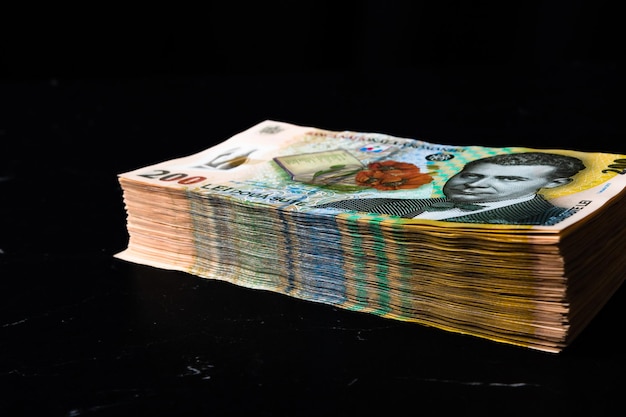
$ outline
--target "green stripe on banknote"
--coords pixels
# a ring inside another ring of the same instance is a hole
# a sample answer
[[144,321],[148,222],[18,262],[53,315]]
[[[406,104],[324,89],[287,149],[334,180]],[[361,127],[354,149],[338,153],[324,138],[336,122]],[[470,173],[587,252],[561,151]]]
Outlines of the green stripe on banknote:
[[365,266],[364,262],[359,260],[365,257],[365,253],[363,250],[363,240],[359,231],[358,220],[362,217],[358,214],[353,214],[346,217],[348,230],[351,233],[350,238],[351,243],[350,248],[357,255],[352,272],[354,275],[354,281],[356,293],[353,308],[357,310],[362,310],[368,308],[368,295],[364,281],[366,274]]
[[389,262],[386,256],[385,257],[386,251],[385,249],[386,243],[379,223],[387,219],[381,216],[369,216],[368,220],[374,242],[374,251],[376,255],[376,275],[379,294],[378,307],[374,310],[374,314],[385,315],[390,312],[390,290],[388,277],[389,271]]
[[391,263],[398,269],[393,275],[398,283],[393,286],[396,290],[398,300],[393,305],[394,308],[392,312],[395,316],[408,317],[413,308],[408,297],[412,275],[411,269],[407,265],[411,262],[407,254],[405,244],[398,244],[394,235],[393,229],[402,228],[406,221],[405,219],[395,218],[386,218],[384,223],[387,235],[391,235],[385,241],[394,241],[394,249],[392,253],[394,258],[390,259]]

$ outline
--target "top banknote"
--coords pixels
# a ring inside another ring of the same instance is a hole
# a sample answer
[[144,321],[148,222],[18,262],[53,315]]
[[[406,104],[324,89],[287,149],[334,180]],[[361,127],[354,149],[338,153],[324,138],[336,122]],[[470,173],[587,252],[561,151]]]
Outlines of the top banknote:
[[540,232],[560,231],[606,208],[621,195],[626,185],[626,155],[569,150],[513,147],[453,146],[382,134],[347,131],[332,131],[267,120],[199,153],[141,168],[119,175],[124,179],[158,187],[183,189],[192,195],[254,206],[262,206],[323,216],[347,214],[393,221],[400,224],[425,224],[434,226],[529,230]]

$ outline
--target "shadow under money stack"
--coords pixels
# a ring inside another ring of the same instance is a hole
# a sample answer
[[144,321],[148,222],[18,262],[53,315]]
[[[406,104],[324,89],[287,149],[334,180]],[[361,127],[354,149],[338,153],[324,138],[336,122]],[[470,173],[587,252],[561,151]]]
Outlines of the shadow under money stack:
[[119,175],[127,213],[128,247],[116,257],[132,262],[188,273],[312,301],[549,352],[560,352],[576,338],[625,280],[626,260],[622,249],[626,243],[624,186],[625,155],[519,148],[456,147],[374,133],[337,132],[267,120],[203,152]]

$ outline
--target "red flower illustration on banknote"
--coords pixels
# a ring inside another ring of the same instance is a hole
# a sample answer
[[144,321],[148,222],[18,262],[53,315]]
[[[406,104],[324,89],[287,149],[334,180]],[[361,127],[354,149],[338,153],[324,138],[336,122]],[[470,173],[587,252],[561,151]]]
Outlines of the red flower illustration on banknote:
[[409,163],[390,160],[388,161],[370,163],[367,170],[363,170],[356,174],[356,183],[363,186],[369,186],[381,190],[392,190],[417,188],[434,180],[429,174],[422,173],[416,165]]

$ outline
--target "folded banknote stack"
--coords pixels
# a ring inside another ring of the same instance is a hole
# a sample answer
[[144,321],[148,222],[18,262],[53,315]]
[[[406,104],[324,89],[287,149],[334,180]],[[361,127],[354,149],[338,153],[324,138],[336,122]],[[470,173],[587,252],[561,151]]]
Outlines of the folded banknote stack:
[[626,212],[626,155],[557,149],[501,148],[444,145],[383,134],[327,130],[268,120],[194,155],[162,162],[119,175],[127,215],[128,247],[116,257],[130,262],[187,273],[317,302],[548,352],[560,352],[575,339],[626,279],[626,223],[622,221]]

